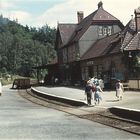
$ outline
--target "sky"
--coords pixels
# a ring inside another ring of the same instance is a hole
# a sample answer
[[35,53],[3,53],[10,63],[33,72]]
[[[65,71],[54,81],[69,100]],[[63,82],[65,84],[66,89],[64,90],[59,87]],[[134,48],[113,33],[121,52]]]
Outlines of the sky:
[[[23,25],[27,25],[30,27],[37,27],[35,28],[41,27],[47,24],[51,27],[55,27],[56,28],[58,23],[77,23],[77,11],[83,11],[84,13],[84,17],[88,16],[90,14],[96,10],[97,10],[98,6],[97,6],[100,1],[101,0],[0,0],[0,14],[12,20],[16,20],[17,19],[19,23]],[[126,25],[131,18],[132,14],[134,18],[134,10],[140,7],[140,0],[102,0],[104,9],[117,18],[125,25]]]

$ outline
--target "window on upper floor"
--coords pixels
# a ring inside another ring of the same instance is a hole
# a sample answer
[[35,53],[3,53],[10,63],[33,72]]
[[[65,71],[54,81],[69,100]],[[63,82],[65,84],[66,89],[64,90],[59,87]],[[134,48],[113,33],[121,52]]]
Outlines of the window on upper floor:
[[107,35],[107,27],[104,27],[103,30],[103,35]]
[[112,33],[112,26],[108,26],[108,35],[111,35]]
[[98,33],[99,31],[99,35],[103,35],[103,27],[101,26],[100,25],[98,31],[99,29]]
[[112,33],[112,26],[99,26],[98,31],[99,36],[104,36],[113,34]]

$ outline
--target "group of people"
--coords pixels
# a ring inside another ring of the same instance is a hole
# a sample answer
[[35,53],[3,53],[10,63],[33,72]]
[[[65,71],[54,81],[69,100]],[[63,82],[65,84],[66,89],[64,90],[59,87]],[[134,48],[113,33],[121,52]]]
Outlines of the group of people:
[[94,97],[95,104],[99,104],[102,99],[101,94],[103,91],[101,87],[101,83],[102,84],[97,78],[91,78],[91,79],[87,81],[85,88],[85,92],[87,96],[87,103],[90,107],[92,105],[91,101]]
[[[87,104],[90,106],[92,106],[92,103],[91,102],[93,98],[95,105],[99,105],[101,100],[102,100],[102,95],[101,97],[103,90],[104,86],[103,85],[103,81],[100,79],[94,78],[92,78],[88,80],[85,87],[85,91],[87,99]],[[115,87],[116,87],[116,96],[118,100],[122,100],[123,96],[123,94],[124,90],[123,85],[120,80],[117,80]]]

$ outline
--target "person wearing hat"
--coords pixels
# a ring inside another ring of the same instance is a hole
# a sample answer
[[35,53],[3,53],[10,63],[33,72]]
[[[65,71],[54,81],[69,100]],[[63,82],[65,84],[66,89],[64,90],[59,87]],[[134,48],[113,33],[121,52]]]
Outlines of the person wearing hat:
[[124,90],[123,85],[120,80],[117,80],[117,82],[115,86],[116,88],[116,97],[119,99],[117,100],[122,100],[123,96],[123,94]]

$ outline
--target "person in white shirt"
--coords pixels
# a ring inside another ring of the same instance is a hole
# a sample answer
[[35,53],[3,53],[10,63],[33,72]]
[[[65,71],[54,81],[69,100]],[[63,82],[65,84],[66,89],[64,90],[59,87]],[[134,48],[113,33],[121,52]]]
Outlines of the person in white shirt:
[[120,80],[117,80],[117,82],[115,86],[116,86],[116,97],[119,99],[117,100],[122,100],[124,91],[123,85]]

